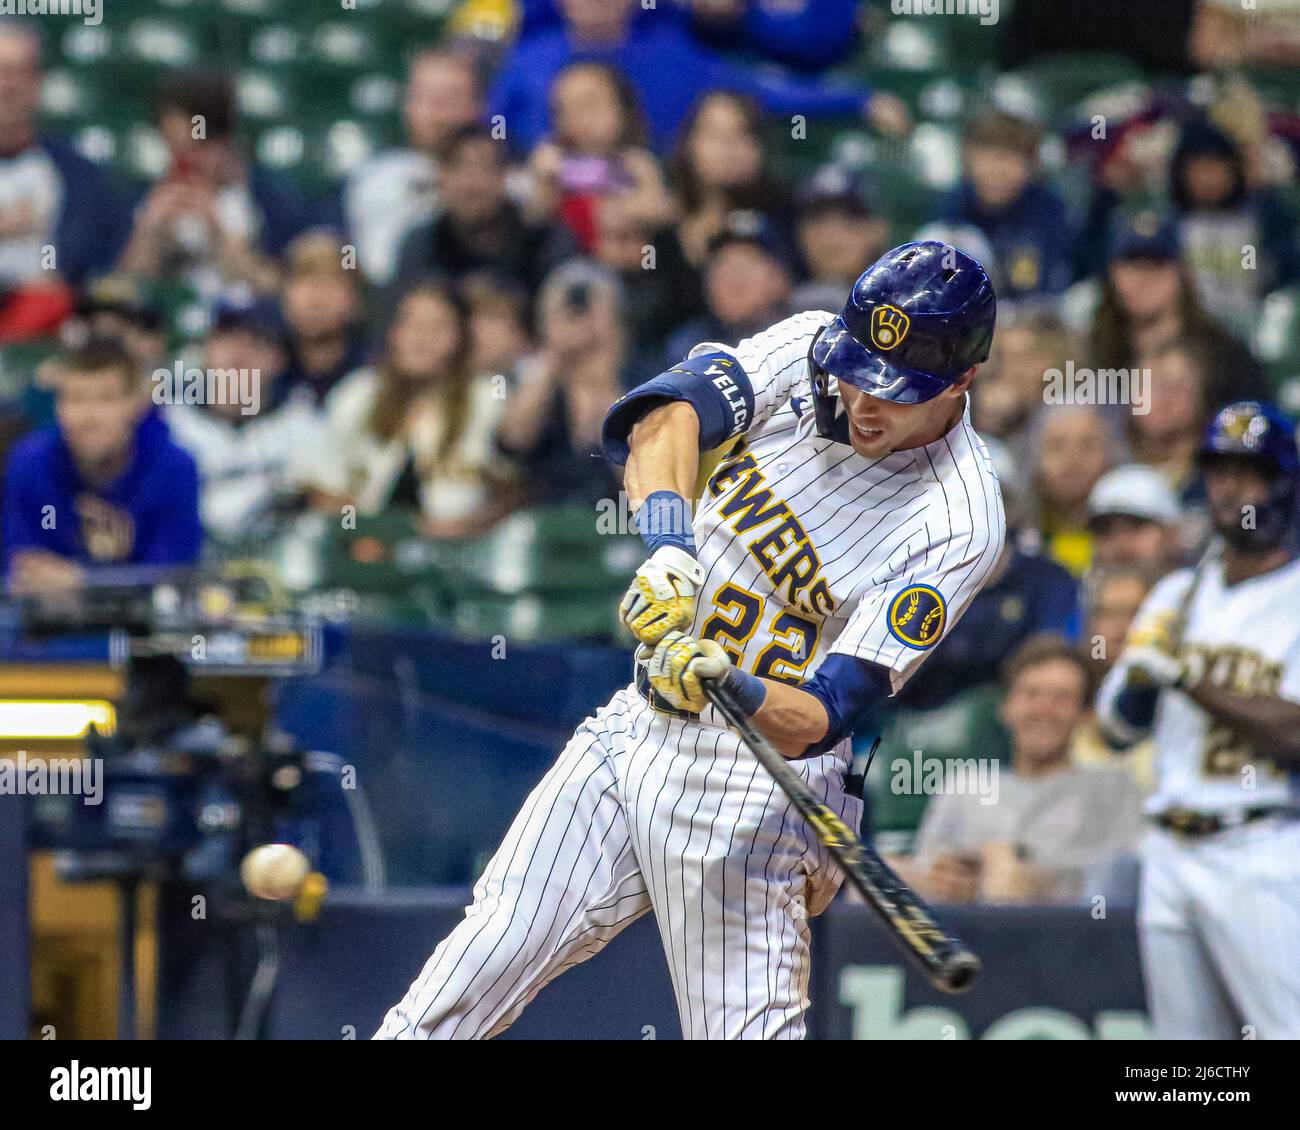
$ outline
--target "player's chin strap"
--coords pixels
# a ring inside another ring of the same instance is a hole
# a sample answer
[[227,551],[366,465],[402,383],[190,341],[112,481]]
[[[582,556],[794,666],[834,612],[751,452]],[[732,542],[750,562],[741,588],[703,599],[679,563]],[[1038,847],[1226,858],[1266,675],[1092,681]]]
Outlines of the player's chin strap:
[[[847,415],[843,412],[839,396],[830,390],[831,374],[817,364],[813,355],[816,345],[828,327],[823,326],[818,332],[809,347],[808,361],[814,411],[811,418],[815,421],[817,434],[822,438],[845,444],[850,444]],[[800,431],[803,427],[803,420],[800,420]]]

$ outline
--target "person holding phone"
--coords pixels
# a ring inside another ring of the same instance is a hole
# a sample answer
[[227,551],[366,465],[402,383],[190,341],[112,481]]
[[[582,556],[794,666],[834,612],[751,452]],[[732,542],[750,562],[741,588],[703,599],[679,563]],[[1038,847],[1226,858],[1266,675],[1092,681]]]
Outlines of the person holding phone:
[[521,468],[520,479],[528,484],[528,502],[590,501],[616,497],[620,488],[614,472],[599,455],[602,422],[609,406],[629,387],[626,336],[621,326],[622,290],[616,275],[592,263],[576,260],[559,267],[544,284],[539,300],[540,351],[520,365],[520,382],[497,430],[497,447],[504,457]]

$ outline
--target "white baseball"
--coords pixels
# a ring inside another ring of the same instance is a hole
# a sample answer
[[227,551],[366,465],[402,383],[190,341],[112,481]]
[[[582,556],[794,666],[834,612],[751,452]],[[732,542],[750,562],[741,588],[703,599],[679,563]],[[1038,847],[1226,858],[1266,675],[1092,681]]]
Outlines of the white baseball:
[[309,859],[301,850],[289,844],[277,843],[259,846],[248,853],[241,864],[240,875],[246,890],[254,897],[273,900],[291,899],[296,895],[310,871]]

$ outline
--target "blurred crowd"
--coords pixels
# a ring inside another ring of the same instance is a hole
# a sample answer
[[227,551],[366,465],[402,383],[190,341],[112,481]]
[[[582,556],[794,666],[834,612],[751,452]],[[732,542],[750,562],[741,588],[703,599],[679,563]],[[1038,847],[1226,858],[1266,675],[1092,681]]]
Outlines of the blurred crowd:
[[[316,199],[251,156],[230,71],[160,74],[152,123],[168,153],[164,172],[132,194],[42,123],[43,42],[31,21],[0,21],[0,351],[49,346],[30,383],[5,391],[3,552],[8,588],[20,594],[78,585],[101,566],[184,564],[301,543],[319,523],[402,510],[429,540],[474,538],[522,508],[617,498],[620,481],[596,454],[603,413],[622,392],[676,362],[698,341],[734,342],[800,309],[839,310],[854,279],[889,246],[916,237],[944,237],[980,259],[996,282],[1000,315],[992,356],[975,381],[972,410],[1002,478],[1012,536],[990,586],[906,690],[889,732],[906,748],[913,728],[943,716],[966,741],[990,712],[1009,739],[1002,805],[933,804],[916,838],[912,875],[935,898],[1072,898],[1083,870],[1131,847],[1150,766],[1141,751],[1112,770],[1090,719],[1091,695],[1150,585],[1202,547],[1207,531],[1193,454],[1208,417],[1227,400],[1291,396],[1260,344],[1265,307],[1300,284],[1295,185],[1300,115],[1270,102],[1251,84],[1249,67],[1300,65],[1300,32],[1286,2],[1258,4],[1269,34],[1251,35],[1234,4],[1152,5],[1152,26],[1173,27],[1176,80],[1124,91],[1070,126],[1040,120],[1011,98],[978,99],[961,125],[959,176],[921,201],[922,226],[901,223],[880,188],[888,164],[926,128],[913,107],[846,68],[888,30],[891,5],[743,0],[523,0],[505,41],[476,38],[472,10],[444,42],[411,46],[401,109],[404,143],[362,160],[332,197]],[[790,173],[805,137],[831,129],[871,136],[875,147]],[[1024,17],[984,31],[1012,37],[1027,58],[1058,45],[1040,4],[1023,4]],[[1125,375],[1091,384],[1070,382],[1079,373]],[[1183,22],[1163,23],[1165,7],[1188,10]],[[168,302],[187,294],[184,319]]]

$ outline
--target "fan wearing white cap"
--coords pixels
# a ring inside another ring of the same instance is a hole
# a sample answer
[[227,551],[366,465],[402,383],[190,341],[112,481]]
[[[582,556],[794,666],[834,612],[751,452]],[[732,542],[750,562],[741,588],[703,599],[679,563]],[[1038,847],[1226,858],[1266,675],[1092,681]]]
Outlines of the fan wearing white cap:
[[1098,480],[1087,499],[1088,525],[1093,537],[1093,566],[1136,566],[1162,575],[1176,565],[1180,548],[1178,524],[1182,515],[1180,504],[1173,490],[1156,470],[1141,464],[1126,464],[1109,471]]

